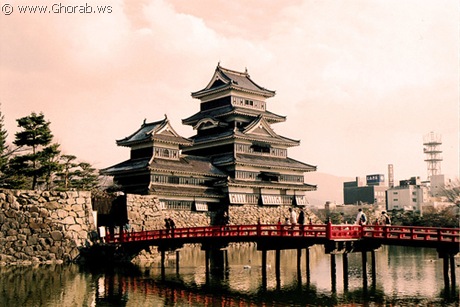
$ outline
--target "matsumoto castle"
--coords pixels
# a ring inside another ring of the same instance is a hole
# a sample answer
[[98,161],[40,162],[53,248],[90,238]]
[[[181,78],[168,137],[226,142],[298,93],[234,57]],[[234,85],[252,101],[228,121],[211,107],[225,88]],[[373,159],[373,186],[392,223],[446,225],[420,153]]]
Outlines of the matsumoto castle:
[[239,72],[224,68],[219,63],[208,85],[201,90],[192,93],[192,97],[200,100],[200,108],[198,112],[182,120],[183,124],[192,126],[197,133],[189,138],[185,138],[176,133],[167,117],[155,122],[143,122],[139,129],[127,137],[116,141],[118,146],[130,147],[130,156],[128,160],[101,170],[102,175],[114,176],[114,181],[124,193],[157,195],[163,209],[201,211],[225,210],[234,205],[285,206],[303,206],[308,203],[304,192],[316,190],[316,185],[304,183],[304,173],[316,171],[316,166],[301,162],[288,157],[288,147],[299,146],[300,142],[274,133],[271,125],[286,121],[286,117],[268,111],[266,99],[274,96],[276,92],[261,87],[252,80],[247,71]]

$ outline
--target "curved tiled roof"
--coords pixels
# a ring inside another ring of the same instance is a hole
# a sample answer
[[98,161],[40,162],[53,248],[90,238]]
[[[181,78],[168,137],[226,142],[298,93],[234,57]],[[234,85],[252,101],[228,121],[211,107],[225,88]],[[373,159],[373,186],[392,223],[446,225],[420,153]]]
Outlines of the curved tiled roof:
[[[142,143],[148,141],[156,140],[168,143],[183,145],[190,145],[191,141],[187,139],[182,137],[176,133],[169,123],[169,121],[165,116],[165,119],[151,123],[147,123],[144,121],[140,128],[135,132],[129,136],[117,141],[117,145],[122,146],[131,146],[135,144]],[[168,133],[161,133],[159,132],[166,128]]]
[[100,170],[101,174],[108,175],[113,175],[132,172],[138,172],[143,170],[181,174],[196,175],[223,178],[228,176],[217,168],[211,163],[209,158],[197,156],[184,155],[178,160],[172,160],[157,158],[153,159],[149,158],[135,159],[130,159],[110,167]]
[[100,174],[107,175],[111,176],[112,175],[121,173],[138,171],[143,169],[147,171],[148,169],[150,158],[143,158],[141,159],[130,159],[112,166],[100,170]]
[[269,90],[262,87],[255,83],[250,77],[247,71],[243,72],[239,72],[221,67],[219,63],[211,80],[205,88],[199,91],[192,93],[192,97],[199,98],[215,92],[224,90],[229,89],[233,89],[251,93],[255,93],[261,95],[265,97],[272,97],[275,95],[275,91]]

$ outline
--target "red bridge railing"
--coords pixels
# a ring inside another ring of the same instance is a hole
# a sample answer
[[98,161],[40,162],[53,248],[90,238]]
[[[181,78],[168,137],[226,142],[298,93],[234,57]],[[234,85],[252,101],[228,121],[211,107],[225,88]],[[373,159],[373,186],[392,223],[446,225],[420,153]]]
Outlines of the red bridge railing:
[[177,228],[169,231],[165,229],[124,233],[118,234],[108,234],[105,238],[105,242],[110,243],[117,243],[151,241],[178,239],[191,239],[211,237],[214,238],[221,237],[245,239],[268,237],[287,237],[310,238],[319,238],[338,241],[342,240],[347,241],[363,239],[376,239],[421,241],[430,242],[460,243],[460,229],[456,228],[444,228],[401,226],[381,226],[371,225],[367,226],[353,225],[334,225],[330,224],[308,225],[259,225],[243,225],[211,226],[187,228]]

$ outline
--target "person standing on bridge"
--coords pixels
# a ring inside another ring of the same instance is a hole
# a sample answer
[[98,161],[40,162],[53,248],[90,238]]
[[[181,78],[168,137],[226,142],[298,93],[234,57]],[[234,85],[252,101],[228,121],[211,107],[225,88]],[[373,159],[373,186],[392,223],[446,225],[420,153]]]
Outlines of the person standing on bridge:
[[171,230],[171,235],[174,236],[174,231],[176,227],[175,222],[170,218],[167,220],[169,221],[169,225]]
[[295,211],[295,210],[292,209],[294,208],[289,208],[290,216],[290,223],[292,226],[293,229],[294,227],[297,223],[297,215]]
[[356,224],[363,225],[365,225],[367,222],[367,218],[365,214],[360,207],[358,210],[358,213],[356,219]]
[[299,225],[304,225],[305,221],[305,214],[303,210],[301,209],[299,213],[298,219],[297,221]]
[[381,221],[381,225],[388,226],[392,225],[391,224],[391,219],[387,213],[386,211],[382,211]]
[[167,237],[169,235],[169,231],[171,227],[170,223],[169,218],[165,218],[164,221],[165,221],[165,225],[164,225],[166,229],[166,233]]

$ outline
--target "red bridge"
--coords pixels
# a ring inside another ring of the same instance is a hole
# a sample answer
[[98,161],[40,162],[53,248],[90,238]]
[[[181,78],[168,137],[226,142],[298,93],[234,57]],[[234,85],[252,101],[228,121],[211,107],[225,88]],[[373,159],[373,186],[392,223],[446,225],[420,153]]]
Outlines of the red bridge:
[[266,243],[267,239],[271,241],[275,248],[282,248],[290,243],[295,243],[294,248],[334,242],[360,241],[365,243],[410,246],[437,248],[441,250],[445,249],[451,253],[458,253],[460,245],[460,228],[443,228],[408,226],[348,225],[321,224],[317,225],[259,225],[244,225],[212,226],[185,228],[177,228],[169,231],[165,229],[124,233],[113,235],[109,234],[105,239],[106,243],[115,244],[144,243],[150,245],[162,247],[188,243],[198,243],[205,244],[239,242],[247,242]]

